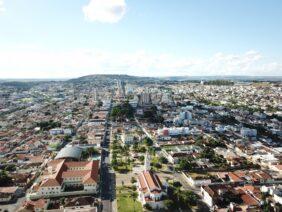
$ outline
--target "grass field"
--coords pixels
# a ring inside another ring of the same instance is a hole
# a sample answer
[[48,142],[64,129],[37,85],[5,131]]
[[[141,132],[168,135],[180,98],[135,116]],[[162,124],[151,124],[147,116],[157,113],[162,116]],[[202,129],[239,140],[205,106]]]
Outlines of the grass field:
[[133,196],[132,198],[132,193],[136,193],[135,194],[137,197],[137,192],[133,191],[130,187],[121,186],[123,187],[117,187],[117,192],[116,194],[117,198],[117,202],[118,212],[141,212],[143,211],[141,203],[136,199],[135,202]]

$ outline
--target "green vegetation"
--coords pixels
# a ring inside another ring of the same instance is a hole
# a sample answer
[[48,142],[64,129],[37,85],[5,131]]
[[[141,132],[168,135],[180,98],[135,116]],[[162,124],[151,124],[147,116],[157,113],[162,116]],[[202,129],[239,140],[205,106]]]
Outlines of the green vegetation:
[[148,137],[145,137],[142,142],[147,146],[152,146],[153,144],[153,140]]
[[72,136],[68,135],[65,135],[63,139],[65,142],[69,143],[71,140]]
[[125,102],[123,103],[118,105],[112,108],[111,116],[112,120],[117,121],[122,121],[126,119],[133,119],[134,115],[134,110],[130,104],[128,103],[130,102]]
[[168,162],[167,158],[166,158],[162,156],[162,157],[159,158],[159,162],[162,164],[167,164]]
[[52,142],[54,143],[50,143],[49,146],[51,148],[54,150],[58,150],[61,145],[61,143],[57,142]]
[[16,89],[24,91],[28,90],[34,86],[38,85],[39,84],[44,82],[22,82],[16,81],[12,81],[10,82],[5,82],[1,83],[2,85],[15,88]]
[[141,203],[137,201],[137,192],[132,189],[132,187],[127,187],[123,186],[121,187],[117,187],[117,195],[116,193],[117,199],[117,207],[119,212],[126,212],[130,211],[135,212],[141,212],[143,211]]
[[197,166],[196,165],[193,161],[195,160],[191,157],[185,157],[187,158],[183,158],[179,160],[179,164],[177,165],[176,169],[182,171],[190,171],[195,170],[193,169]]
[[255,164],[245,158],[241,158],[240,164],[240,168],[243,169],[259,169],[261,168],[259,164]]
[[200,155],[201,158],[205,158],[209,159],[210,162],[214,163],[215,167],[226,168],[227,168],[228,164],[227,165],[226,159],[224,159],[222,155],[217,155],[212,148],[208,147],[206,147]]
[[[232,99],[227,103],[222,103],[217,101],[213,101],[203,98],[199,98],[196,100],[200,101],[200,102],[210,106],[223,106],[230,109],[238,109],[247,111],[251,113],[258,112],[263,112],[263,110],[257,107],[246,105],[245,105],[240,102],[236,100]],[[225,119],[221,120],[224,124],[224,121],[228,122],[225,124],[239,123],[234,118],[230,117],[225,117],[223,118]],[[223,120],[226,119],[228,120]]]
[[164,120],[162,116],[158,115],[158,111],[156,106],[153,106],[149,109],[144,111],[144,113],[143,118],[148,119],[149,122],[154,123],[162,123]]
[[0,173],[0,187],[7,186],[8,186],[12,183],[12,179],[11,178],[6,171],[2,170]]
[[97,105],[98,107],[102,107],[103,106],[103,102],[102,101],[98,101]]
[[39,128],[43,131],[46,131],[52,129],[52,128],[61,127],[61,123],[60,122],[56,122],[52,120],[48,120],[50,121],[44,121],[37,123],[37,127],[41,127]]
[[212,81],[208,81],[203,84],[208,85],[219,85],[217,86],[226,85],[234,85],[234,82],[227,80],[210,80]]
[[132,165],[133,161],[129,156],[129,146],[127,145],[123,146],[119,143],[117,139],[114,139],[112,146],[111,144],[112,152],[112,156],[111,165],[115,171],[121,172],[122,173],[126,173],[132,169]]
[[150,146],[147,148],[148,153],[153,156],[156,154],[156,149],[154,147]]
[[187,210],[187,209],[197,205],[198,196],[194,193],[191,191],[187,191],[181,190],[181,185],[180,187],[177,183],[175,186],[171,185],[168,189],[168,199],[164,202],[166,206],[167,206],[169,211],[173,209],[174,208],[179,208]]
[[86,159],[92,157],[94,155],[100,154],[99,153],[99,152],[96,148],[92,147],[93,148],[88,148],[82,152],[82,158]]
[[131,178],[131,183],[133,184],[137,182],[136,178],[134,177]]
[[12,172],[16,170],[16,165],[14,164],[9,164],[5,166],[5,171]]
[[225,143],[221,140],[213,139],[209,139],[205,142],[206,146],[213,148],[220,147],[226,148],[226,147]]

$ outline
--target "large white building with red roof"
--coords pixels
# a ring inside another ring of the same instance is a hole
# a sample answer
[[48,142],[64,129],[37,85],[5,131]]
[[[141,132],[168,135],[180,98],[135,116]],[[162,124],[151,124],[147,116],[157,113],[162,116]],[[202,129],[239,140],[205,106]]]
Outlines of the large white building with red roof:
[[163,201],[163,198],[166,194],[164,190],[163,186],[159,178],[156,174],[151,171],[146,170],[141,172],[138,176],[138,197],[142,204],[143,205],[147,204],[151,206],[153,209],[162,208],[164,207]]
[[63,160],[53,160],[48,164],[46,169],[41,177],[41,182],[37,183],[32,186],[32,193],[28,194],[31,199],[55,197],[58,196],[63,196],[83,194],[93,194],[97,192],[98,183],[99,177],[99,161],[90,161],[70,162]]

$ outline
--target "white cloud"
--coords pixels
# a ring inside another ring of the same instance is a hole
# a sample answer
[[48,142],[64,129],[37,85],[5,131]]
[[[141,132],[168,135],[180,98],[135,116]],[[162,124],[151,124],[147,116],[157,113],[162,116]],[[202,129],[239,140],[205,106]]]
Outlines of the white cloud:
[[4,2],[3,0],[0,0],[0,13],[4,12],[5,11]]
[[121,20],[126,12],[126,5],[125,0],[90,0],[89,3],[82,8],[86,20],[93,22],[95,21],[105,23],[115,23]]
[[52,51],[43,49],[40,47],[35,47],[24,46],[20,49],[0,50],[0,78],[49,78],[76,77],[91,74],[125,74],[143,76],[179,76],[183,75],[190,76],[230,75],[277,76],[282,76],[282,57],[279,61],[269,60],[263,57],[261,53],[254,51],[250,51],[240,54],[230,54],[218,53],[208,58],[192,58],[184,57],[180,58],[167,54],[150,54],[144,51],[139,51],[132,53],[114,53],[90,49],[80,49],[69,51]]

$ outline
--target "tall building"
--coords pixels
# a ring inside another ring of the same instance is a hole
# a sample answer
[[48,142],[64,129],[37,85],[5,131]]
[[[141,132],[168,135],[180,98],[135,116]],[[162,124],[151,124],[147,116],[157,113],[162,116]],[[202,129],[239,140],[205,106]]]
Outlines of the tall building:
[[118,80],[117,83],[117,94],[119,98],[125,98],[125,82],[120,80]]
[[99,99],[99,97],[97,89],[95,89],[94,92],[94,97],[93,95],[94,101],[98,101]]
[[146,92],[144,92],[140,94],[139,97],[138,105],[141,106],[151,105],[152,104],[151,97],[150,93]]

